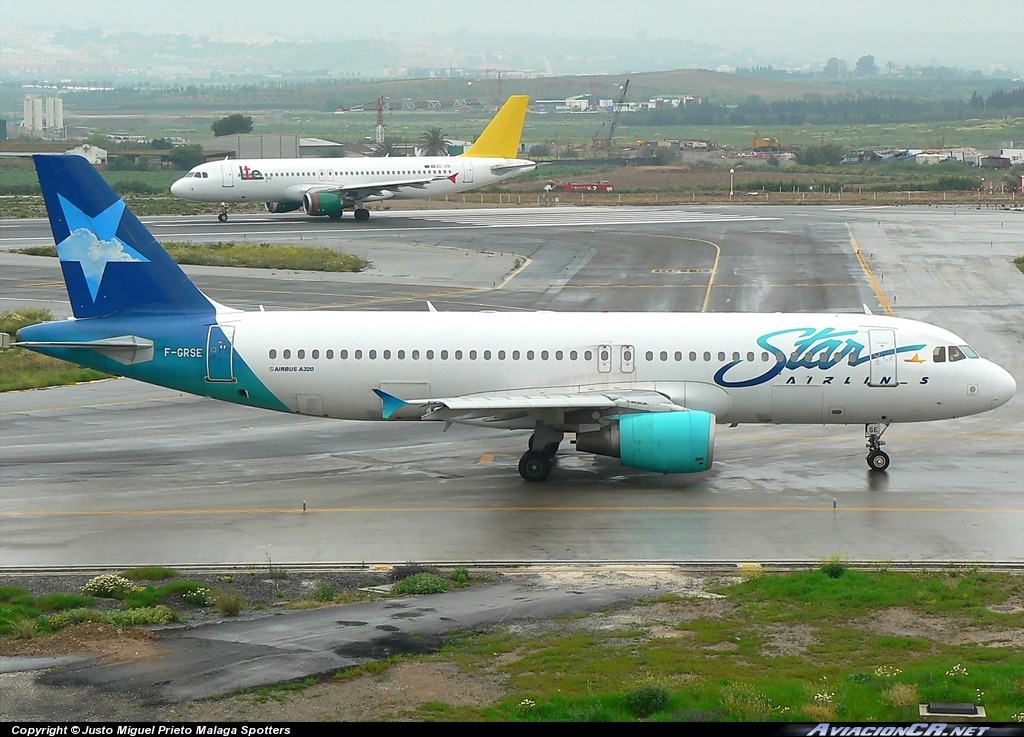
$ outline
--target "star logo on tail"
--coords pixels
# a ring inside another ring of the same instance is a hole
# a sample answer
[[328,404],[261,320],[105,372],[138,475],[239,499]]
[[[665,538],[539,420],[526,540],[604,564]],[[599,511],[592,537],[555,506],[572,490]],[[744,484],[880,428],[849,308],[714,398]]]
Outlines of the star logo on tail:
[[104,276],[107,264],[111,262],[150,262],[147,258],[116,236],[125,207],[124,200],[119,200],[94,217],[90,217],[62,196],[58,196],[70,235],[57,245],[58,256],[62,262],[79,262],[93,300],[95,300]]

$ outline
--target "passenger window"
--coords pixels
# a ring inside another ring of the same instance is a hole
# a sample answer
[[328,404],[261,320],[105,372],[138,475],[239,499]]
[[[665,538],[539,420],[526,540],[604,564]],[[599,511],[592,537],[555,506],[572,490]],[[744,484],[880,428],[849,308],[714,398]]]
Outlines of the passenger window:
[[434,356],[434,351],[432,350],[427,350],[426,353],[426,358],[429,360],[433,360]]
[[413,350],[411,353],[411,358],[414,360],[418,360],[420,356],[420,351],[418,350]]
[[946,362],[946,351],[945,346],[937,346],[933,351],[933,360],[935,363]]
[[456,350],[454,353],[454,358],[457,360],[462,360],[463,356],[463,351],[461,350]]
[[515,349],[512,353],[512,360],[519,360],[520,358],[520,351],[516,350]]
[[706,350],[703,354],[703,359],[706,363],[711,361],[711,353],[707,351]]
[[569,356],[570,360],[574,361],[578,360],[578,351],[574,350],[572,352],[571,350]]
[[695,362],[697,359],[697,353],[694,351],[690,351],[688,356],[690,361]]
[[747,353],[747,358],[745,359],[749,362],[753,362],[755,359],[755,355],[752,351]]
[[529,360],[534,360],[535,354],[536,353],[532,350],[528,350],[526,356],[528,361]]
[[397,358],[402,361],[405,357],[405,351],[403,350],[398,350],[397,353]]
[[330,349],[326,351],[325,355],[326,359],[330,360],[334,358],[334,350]]
[[368,359],[373,360],[375,360],[377,356],[377,352],[374,348],[374,350],[369,350],[368,353]]
[[589,350],[587,350],[584,354],[584,360],[589,362],[589,361],[593,360],[593,351]]
[[653,351],[646,351],[645,354],[645,360],[649,362],[653,361],[654,357],[654,355]]
[[659,357],[660,361],[664,362],[668,360],[668,355],[667,351],[661,351],[659,355]]
[[681,362],[683,359],[682,352],[677,350],[674,354],[674,360],[677,362]]
[[270,349],[269,354],[269,358],[271,359],[275,359],[277,355],[277,353],[276,349]]
[[291,353],[290,349],[285,349],[282,354],[283,359],[290,359],[291,355]]
[[541,355],[541,360],[545,361],[549,359],[549,351],[545,350],[541,352],[540,357]]
[[315,349],[311,351],[311,358],[314,359],[318,359],[319,357],[319,350]]
[[469,359],[472,360],[476,360],[478,354],[476,350],[471,350],[469,353]]
[[300,360],[305,358],[305,353],[304,349],[299,349],[296,355],[297,359],[301,359]]
[[492,352],[490,350],[486,350],[483,352],[483,356],[484,360],[491,360],[492,356]]
[[348,356],[348,353],[347,349],[343,349],[339,351],[339,358],[343,360],[347,360]]
[[498,355],[498,359],[502,361],[506,360],[506,351],[504,350],[499,350]]
[[353,354],[354,358],[358,360],[362,358],[362,352],[360,349],[356,349]]
[[447,360],[449,355],[449,354],[448,350],[441,350],[439,355],[441,360]]
[[555,359],[559,361],[563,360],[563,355],[564,357],[563,351],[559,350],[555,352]]
[[383,358],[388,361],[391,357],[391,351],[389,350],[384,350],[383,353]]

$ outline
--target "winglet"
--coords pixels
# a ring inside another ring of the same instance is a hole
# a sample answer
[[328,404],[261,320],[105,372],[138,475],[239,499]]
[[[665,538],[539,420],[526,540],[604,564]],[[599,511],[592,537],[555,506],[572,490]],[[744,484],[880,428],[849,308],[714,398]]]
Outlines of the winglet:
[[517,158],[528,102],[528,95],[516,95],[509,98],[470,148],[461,155],[467,157],[500,158]]
[[870,309],[866,303],[862,303],[864,314],[869,315],[873,315],[873,314]]
[[408,405],[408,403],[388,393],[378,389],[373,389],[374,393],[382,400],[382,418],[386,420],[390,418],[399,410]]

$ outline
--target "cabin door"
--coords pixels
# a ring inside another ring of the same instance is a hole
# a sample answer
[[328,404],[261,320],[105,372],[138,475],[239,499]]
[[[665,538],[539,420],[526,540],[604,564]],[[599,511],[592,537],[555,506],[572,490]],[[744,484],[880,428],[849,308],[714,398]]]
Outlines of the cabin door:
[[225,163],[221,165],[222,177],[222,187],[228,188],[234,186],[233,169],[233,165]]
[[233,348],[232,343],[235,327],[231,326],[210,325],[208,333],[207,350],[207,373],[206,380],[210,382],[232,382],[236,380],[233,373]]
[[891,329],[872,329],[868,331],[870,356],[869,377],[869,386],[876,387],[898,386],[895,331]]

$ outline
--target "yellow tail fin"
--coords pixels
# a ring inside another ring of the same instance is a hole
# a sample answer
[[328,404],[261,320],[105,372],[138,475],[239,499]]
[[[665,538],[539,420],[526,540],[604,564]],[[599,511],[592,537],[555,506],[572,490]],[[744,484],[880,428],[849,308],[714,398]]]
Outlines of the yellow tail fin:
[[470,148],[461,155],[468,157],[503,158],[516,158],[517,156],[528,103],[528,95],[518,95],[510,97]]

